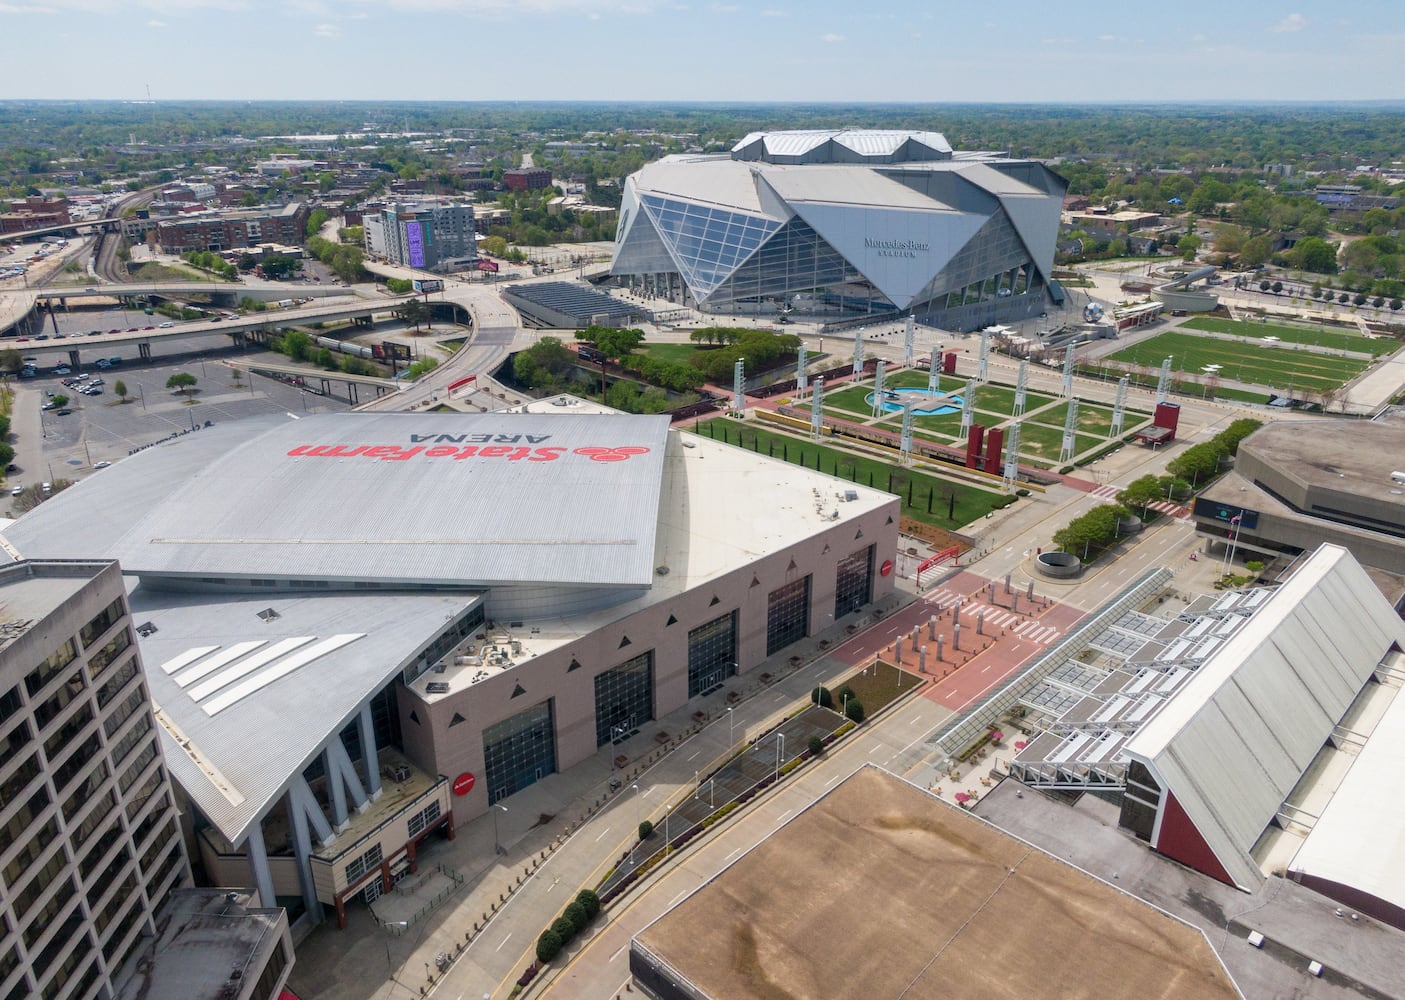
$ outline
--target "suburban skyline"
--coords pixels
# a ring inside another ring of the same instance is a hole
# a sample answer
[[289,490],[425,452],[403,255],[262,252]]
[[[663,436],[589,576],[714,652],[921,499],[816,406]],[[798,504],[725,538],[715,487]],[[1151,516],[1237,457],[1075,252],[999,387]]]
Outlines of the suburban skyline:
[[197,99],[502,100],[975,103],[992,102],[1120,103],[1396,100],[1405,97],[1405,72],[1396,55],[1405,43],[1393,6],[1377,0],[1348,0],[1327,11],[1286,6],[1245,9],[1195,0],[1170,8],[1118,7],[1079,0],[1056,6],[1020,2],[1008,8],[901,0],[877,5],[766,0],[756,4],[654,0],[312,0],[0,0],[0,26],[11,39],[44,38],[47,44],[11,47],[0,98],[171,100]]

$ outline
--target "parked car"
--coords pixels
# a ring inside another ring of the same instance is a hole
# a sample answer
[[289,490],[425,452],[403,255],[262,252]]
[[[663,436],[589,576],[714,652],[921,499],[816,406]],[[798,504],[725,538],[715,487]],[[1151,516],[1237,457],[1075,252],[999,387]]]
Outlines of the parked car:
[[104,460],[97,463],[92,467],[96,470],[103,469],[110,467],[112,463],[109,461]]
[[13,487],[10,495],[13,497],[17,497],[21,495],[24,491],[24,487],[18,485]]
[[166,321],[159,324],[159,328],[165,329],[166,328],[171,328],[175,325],[173,321]]
[[59,375],[67,375],[71,374],[71,369],[65,365],[60,365],[54,369],[54,374]]

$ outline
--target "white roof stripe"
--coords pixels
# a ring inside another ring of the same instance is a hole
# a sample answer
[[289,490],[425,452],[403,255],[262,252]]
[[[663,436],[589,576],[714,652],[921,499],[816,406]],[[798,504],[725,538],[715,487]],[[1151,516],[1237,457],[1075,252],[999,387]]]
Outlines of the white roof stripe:
[[245,655],[266,644],[266,640],[257,640],[233,645],[184,672],[175,681],[183,687],[187,687]]
[[332,636],[292,655],[206,702],[201,706],[209,715],[213,716],[278,679],[323,656],[364,637],[365,633],[353,633]]
[[194,647],[185,651],[178,656],[166,661],[161,664],[161,668],[166,674],[171,674],[196,661],[219,648],[218,646],[204,646],[200,647]]
[[195,701],[201,701],[210,695],[265,665],[294,650],[315,640],[315,635],[286,638],[239,663],[210,680],[191,688],[188,693]]

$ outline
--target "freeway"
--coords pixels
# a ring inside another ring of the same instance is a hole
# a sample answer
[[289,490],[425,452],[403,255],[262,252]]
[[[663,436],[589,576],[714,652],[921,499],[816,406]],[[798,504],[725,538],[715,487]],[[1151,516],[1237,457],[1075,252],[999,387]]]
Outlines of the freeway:
[[[396,296],[377,299],[360,299],[350,302],[262,312],[227,320],[187,322],[166,329],[158,328],[69,336],[61,340],[37,340],[31,337],[18,337],[13,343],[27,354],[65,353],[71,363],[79,363],[79,351],[94,350],[101,356],[112,353],[119,347],[136,345],[140,348],[155,341],[175,340],[221,333],[234,337],[242,333],[272,331],[282,327],[334,320],[357,318],[389,313],[402,300]],[[344,289],[338,289],[344,297],[349,293]]]

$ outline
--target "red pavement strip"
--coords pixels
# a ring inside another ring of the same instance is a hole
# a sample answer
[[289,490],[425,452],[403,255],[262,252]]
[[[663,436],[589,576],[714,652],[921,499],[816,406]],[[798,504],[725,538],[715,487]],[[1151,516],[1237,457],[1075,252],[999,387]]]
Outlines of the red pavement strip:
[[[958,668],[937,663],[934,656],[928,658],[928,683],[922,695],[952,709],[960,709],[1000,684],[1049,646],[1015,636],[1008,625],[1003,636],[998,634],[976,637],[973,617],[967,612],[963,617],[963,642],[969,651],[977,641],[991,645],[975,653]],[[929,618],[935,611],[936,599],[930,595],[828,651],[829,656],[852,667],[864,664],[893,647],[894,637],[910,635],[915,624],[925,634]],[[1061,634],[1085,615],[1081,610],[1054,602],[1041,608],[1038,615],[1024,617],[1058,629]],[[942,591],[960,593],[964,599],[982,599],[992,581],[966,570],[943,582]],[[951,618],[949,608],[938,621],[939,630],[946,638],[945,658],[951,657]],[[917,657],[910,649],[904,651],[904,668],[915,669]],[[1003,581],[996,581],[998,600],[1004,601]],[[940,675],[943,668],[952,671],[947,677]],[[929,641],[929,652],[935,652]]]

